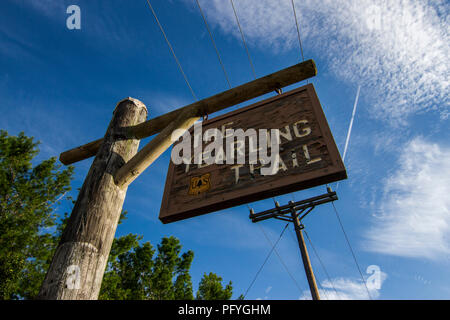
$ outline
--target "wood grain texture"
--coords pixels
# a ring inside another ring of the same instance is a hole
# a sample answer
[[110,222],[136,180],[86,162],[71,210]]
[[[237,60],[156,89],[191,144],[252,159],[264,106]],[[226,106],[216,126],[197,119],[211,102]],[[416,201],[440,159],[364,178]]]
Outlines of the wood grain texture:
[[187,109],[185,112],[181,113],[177,119],[172,122],[145,146],[137,154],[118,170],[114,177],[115,183],[120,187],[128,186],[132,182],[148,167],[165,151],[173,144],[172,139],[177,140],[177,136],[173,135],[173,131],[178,129],[187,130],[200,118],[195,116],[195,112]]
[[[188,169],[186,164],[176,165],[170,162],[159,218],[164,223],[168,223],[274,196],[328,183],[346,178],[346,171],[331,133],[313,86],[310,84],[305,86],[207,121],[203,125],[203,132],[211,128],[221,129],[225,124],[226,128],[257,129],[280,129],[281,137],[280,154],[284,167],[279,170],[277,174],[262,176],[254,166],[252,174],[251,168],[248,164],[248,141],[245,148],[246,164],[239,168],[239,180],[236,182],[236,165],[216,164],[200,166],[191,164]],[[210,186],[209,191],[192,194],[189,190],[192,179],[197,179],[209,173],[209,182]],[[321,159],[318,161],[309,163],[303,148],[307,148],[310,160]],[[311,132],[303,137],[302,134],[308,127]],[[299,133],[297,138],[295,130]]]
[[[141,139],[155,134],[161,131],[179,116],[179,114],[188,110],[194,110],[197,116],[210,115],[215,112],[222,110],[229,107],[252,99],[273,91],[304,80],[313,77],[317,74],[317,69],[313,60],[308,60],[303,62],[231,89],[191,104],[168,113],[135,126],[130,126],[126,131],[126,136]],[[71,164],[86,159],[95,155],[101,144],[101,139],[64,152],[60,154],[60,161],[66,165]]]
[[[120,167],[136,154],[139,144],[139,139],[124,139],[123,128],[136,125],[145,121],[147,114],[147,109],[140,101],[130,98],[120,102],[117,106],[100,148],[94,160],[80,192],[74,207],[40,291],[38,299],[97,299],[106,265],[125,197],[127,189],[116,186],[113,180],[113,176]],[[79,287],[76,286],[74,280],[78,275]]]

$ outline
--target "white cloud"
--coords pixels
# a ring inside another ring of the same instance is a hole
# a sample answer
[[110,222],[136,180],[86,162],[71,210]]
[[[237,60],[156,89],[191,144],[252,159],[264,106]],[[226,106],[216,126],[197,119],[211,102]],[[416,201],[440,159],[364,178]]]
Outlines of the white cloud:
[[49,17],[53,17],[57,13],[61,13],[65,14],[66,13],[66,9],[69,5],[70,4],[65,5],[62,1],[46,0],[39,0],[37,1],[27,1],[26,5],[29,5],[44,15]]
[[374,222],[366,235],[367,239],[366,246],[369,251],[405,257],[439,259],[450,254],[450,149],[420,138],[415,138],[407,144],[399,158],[399,168],[384,181],[384,195],[378,203],[380,207],[379,211],[374,217]]
[[[371,101],[373,115],[379,118],[388,120],[392,123],[403,123],[407,115],[418,112],[437,110],[442,118],[449,118],[448,104],[449,68],[447,63],[449,54],[449,6],[445,0],[404,0],[398,1],[376,0],[296,0],[296,7],[305,49],[308,57],[322,58],[329,61],[328,66],[319,66],[319,73],[328,68],[338,78],[348,82],[361,84],[366,101]],[[298,46],[294,18],[290,1],[253,0],[255,1],[234,0],[241,24],[248,42],[266,50],[288,50]],[[201,1],[213,25],[220,28],[224,33],[233,35],[240,42],[240,36],[229,0]]]
[[[336,278],[332,280],[332,284],[327,279],[321,283],[321,289],[319,289],[319,293],[321,300],[366,300],[371,298],[374,299],[378,298],[380,295],[380,289],[373,288],[370,286],[366,287],[362,281],[346,278]],[[300,300],[310,300],[311,296],[310,291],[304,291],[302,295],[300,296]],[[380,279],[381,285],[387,277],[386,273],[381,272]],[[370,298],[368,294],[367,290],[369,290]]]

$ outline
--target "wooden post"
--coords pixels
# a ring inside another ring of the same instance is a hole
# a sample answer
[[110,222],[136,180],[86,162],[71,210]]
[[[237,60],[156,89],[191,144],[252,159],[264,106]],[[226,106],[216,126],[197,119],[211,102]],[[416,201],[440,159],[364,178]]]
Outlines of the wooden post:
[[[303,62],[236,87],[170,112],[135,126],[128,128],[128,135],[141,139],[155,134],[161,131],[178,118],[180,114],[186,111],[194,111],[200,117],[204,115],[209,115],[234,105],[244,102],[262,95],[312,77],[317,74],[317,69],[313,60],[308,60]],[[102,142],[102,138],[89,143],[61,153],[60,157],[60,161],[64,164],[68,165],[95,155]]]
[[310,261],[308,253],[306,246],[301,229],[301,225],[300,224],[299,219],[294,210],[291,211],[291,216],[293,220],[299,246],[304,267],[310,290],[313,300],[320,300],[320,297],[318,289],[315,278]]
[[118,103],[102,143],[85,180],[52,261],[38,296],[39,299],[97,299],[101,286],[103,276],[125,197],[127,188],[118,187],[114,182],[113,177],[117,170],[136,154],[140,140],[128,137],[124,128],[136,125],[146,120],[147,110],[144,104],[135,99],[127,98]]

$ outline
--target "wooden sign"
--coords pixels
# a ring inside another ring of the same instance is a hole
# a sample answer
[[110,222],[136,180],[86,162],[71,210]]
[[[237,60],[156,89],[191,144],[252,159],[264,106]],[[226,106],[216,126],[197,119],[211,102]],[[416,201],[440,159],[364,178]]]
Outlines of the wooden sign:
[[[245,148],[245,164],[183,164],[176,165],[170,161],[159,218],[164,224],[279,195],[333,182],[347,178],[346,171],[312,83],[299,88],[209,120],[202,123],[203,132],[211,128],[216,128],[226,135],[226,129],[279,129],[279,169],[275,175],[261,175],[263,164],[251,164],[247,161],[249,157],[249,147]],[[203,147],[208,144],[203,141]]]

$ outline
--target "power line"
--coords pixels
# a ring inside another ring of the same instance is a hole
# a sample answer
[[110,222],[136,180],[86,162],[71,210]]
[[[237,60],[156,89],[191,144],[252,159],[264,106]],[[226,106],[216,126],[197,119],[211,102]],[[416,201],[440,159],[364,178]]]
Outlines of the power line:
[[[286,271],[297,287],[299,289],[300,293],[303,293],[304,290],[300,287],[298,283],[291,273],[276,249],[274,249],[275,253],[284,267]],[[273,245],[266,233],[262,226],[258,224],[259,227],[263,233],[267,241],[271,246]]]
[[352,255],[354,261],[356,265],[364,285],[367,291],[369,297],[372,301],[372,297],[368,288],[365,280],[361,270],[355,254],[353,250],[348,237],[346,233],[339,215],[337,210],[333,202],[331,202],[332,205],[334,209],[334,211],[339,222],[340,226],[342,230],[347,243]]
[[244,34],[241,27],[237,13],[234,5],[233,0],[230,0],[233,10],[236,20],[241,36],[248,58],[248,59],[250,63],[254,78],[256,79],[256,74],[255,69],[252,62],[250,55],[245,39]]
[[215,42],[211,31],[207,22],[207,21],[200,4],[199,1],[200,0],[196,0],[196,2],[201,14],[205,25],[208,32],[210,36],[210,38],[214,47],[219,61],[225,76],[227,82],[230,89],[231,89],[231,85],[227,74],[223,63],[218,49]]
[[340,299],[340,297],[337,290],[336,289],[326,268],[314,246],[306,230],[304,229],[305,234],[311,246],[311,247],[323,269],[328,279],[338,298]]
[[170,43],[158,18],[157,17],[156,13],[150,3],[149,0],[146,0],[149,7],[159,27],[174,58],[183,76],[185,81],[189,88],[195,100],[198,100],[187,78],[175,53]]
[[270,256],[275,249],[276,246],[281,239],[283,235],[289,224],[288,222],[282,231],[278,239],[273,246],[262,265],[257,272],[255,276],[249,286],[244,295],[244,300],[247,295],[248,292],[253,285],[257,278],[259,274],[262,270],[264,266],[268,260]]
[[301,54],[302,60],[303,62],[304,60],[303,48],[302,44],[299,27],[298,21],[295,8],[294,1],[295,0],[291,0],[291,2],[293,10],[296,26],[298,38]]
[[[304,289],[300,286],[295,278],[290,271],[282,258],[276,249],[275,247],[274,250],[274,251],[280,261],[288,274],[295,284],[298,289],[299,289],[300,293],[303,293]],[[258,224],[258,226],[262,232],[270,246],[274,246],[273,245],[267,234],[262,226]],[[276,203],[276,199],[273,197],[272,196],[272,200]],[[249,205],[247,203],[247,206],[249,210],[251,209]]]
[[[321,291],[326,297],[327,300],[329,300],[328,294],[327,291],[324,290],[322,286],[320,281],[317,281],[317,283]],[[290,233],[291,237],[296,244],[298,244],[298,241],[296,240],[294,235],[291,229],[290,228]],[[302,259],[301,254],[298,255],[300,255],[300,259]],[[314,276],[317,278],[317,275]],[[304,232],[304,229],[303,230]]]

